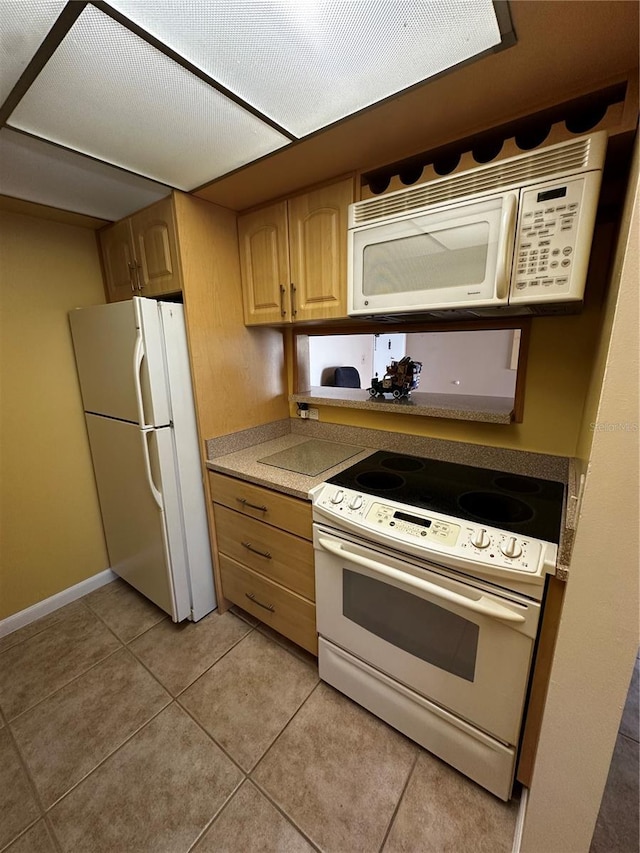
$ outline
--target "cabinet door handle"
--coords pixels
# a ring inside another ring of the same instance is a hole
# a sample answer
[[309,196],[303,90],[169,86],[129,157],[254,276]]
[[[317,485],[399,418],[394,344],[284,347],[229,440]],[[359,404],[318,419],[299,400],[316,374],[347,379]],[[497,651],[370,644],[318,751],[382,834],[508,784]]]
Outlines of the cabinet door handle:
[[275,614],[275,609],[273,605],[268,604],[264,604],[257,600],[253,593],[245,593],[246,597],[259,606]]
[[282,317],[286,316],[286,310],[284,302],[285,297],[286,289],[284,285],[280,285],[280,309]]
[[135,264],[137,284],[138,289],[141,294],[145,286],[142,280],[140,273],[142,268],[140,263],[136,262]]
[[294,283],[291,283],[290,288],[291,286],[291,306],[292,316],[297,316],[296,297],[296,287]]
[[131,289],[132,293],[135,293],[136,287],[134,272],[135,272],[135,264],[129,262],[128,265],[130,280]]
[[244,506],[242,507],[248,507],[264,512],[266,512],[268,509],[265,505],[258,505],[250,503],[249,501],[243,498],[239,497],[235,499]]
[[242,546],[255,553],[268,559],[272,558],[271,552],[264,552],[254,547],[248,542],[241,542]]

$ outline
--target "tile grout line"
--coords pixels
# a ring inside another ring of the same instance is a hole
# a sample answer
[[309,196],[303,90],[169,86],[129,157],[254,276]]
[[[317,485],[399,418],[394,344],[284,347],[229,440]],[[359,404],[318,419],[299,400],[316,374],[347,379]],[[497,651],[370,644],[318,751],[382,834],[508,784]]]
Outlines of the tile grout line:
[[248,775],[253,780],[253,774],[285,732],[307,702],[316,691],[322,682],[321,682],[320,678],[317,683],[313,688],[288,721],[265,752],[252,768]]
[[99,660],[90,665],[87,669],[78,674],[51,692],[44,696],[32,705],[24,709],[18,714],[11,718],[7,717],[5,712],[6,725],[10,726],[18,720],[25,714],[32,711],[39,706],[45,701],[52,698],[78,680],[103,663],[111,657],[126,648],[123,644],[120,648],[116,648]]
[[39,813],[38,817],[34,820],[20,833],[9,842],[3,850],[11,844],[44,817],[46,812],[37,788],[13,732],[9,726],[6,726],[8,736],[18,758],[18,760],[26,777],[29,786],[36,806]]
[[194,680],[175,694],[170,690],[150,668],[136,653],[134,649],[130,648],[129,644],[124,646],[145,669],[169,694],[173,700],[177,700],[182,694],[192,686],[215,665],[252,632],[252,628],[248,626],[249,630],[238,640],[230,647],[217,659],[201,673],[196,676]]
[[415,770],[421,753],[419,749],[418,749],[413,763],[394,809],[383,837],[383,839],[379,848],[379,853],[382,853],[389,836],[405,794]]
[[257,781],[247,776],[247,782],[255,787],[258,791],[278,812],[299,834],[303,836],[313,849],[319,853],[322,853],[322,849],[295,821],[291,816],[287,814],[281,806],[275,801],[270,793]]
[[[13,717],[9,717],[7,713],[3,711],[6,724],[9,724],[27,712],[32,710],[46,700],[53,696],[103,662],[125,646],[125,645],[115,633],[95,614],[93,610],[84,603],[90,614],[100,621],[115,638],[120,645],[120,648],[115,649],[108,653],[103,657],[89,666],[84,670],[33,704],[21,711]],[[54,624],[32,636],[38,636],[55,627],[61,623],[56,621]],[[83,598],[80,598],[71,603],[83,602]],[[32,637],[27,637],[21,643],[32,639]],[[11,649],[16,648],[14,644]]]
[[190,846],[186,849],[185,853],[191,853],[197,846],[209,830],[231,802],[242,786],[247,780],[246,775],[232,791],[212,817],[200,832]]
[[172,704],[172,700],[157,711],[134,731],[129,735],[108,754],[101,759],[97,764],[82,777],[76,781],[73,785],[53,802],[49,806],[43,807],[43,813],[45,816],[80,785],[85,781],[107,761],[111,758],[134,737]]

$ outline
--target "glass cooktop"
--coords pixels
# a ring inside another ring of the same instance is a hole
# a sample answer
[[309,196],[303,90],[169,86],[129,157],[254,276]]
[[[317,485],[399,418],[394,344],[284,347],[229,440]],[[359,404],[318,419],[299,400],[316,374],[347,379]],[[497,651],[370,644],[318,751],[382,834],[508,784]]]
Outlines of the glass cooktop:
[[379,451],[330,478],[327,482],[370,495],[460,518],[555,543],[559,542],[563,507],[564,485],[558,482],[482,468],[409,456],[389,451]]

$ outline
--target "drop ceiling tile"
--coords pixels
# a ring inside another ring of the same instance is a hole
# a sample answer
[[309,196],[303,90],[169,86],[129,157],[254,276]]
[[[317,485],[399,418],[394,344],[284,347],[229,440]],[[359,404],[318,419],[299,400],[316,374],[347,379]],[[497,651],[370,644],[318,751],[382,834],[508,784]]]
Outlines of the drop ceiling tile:
[[134,0],[111,0],[111,5],[294,135],[303,136],[428,78],[501,42],[500,32],[491,0],[306,0],[210,0],[198,3],[179,0],[145,3]]
[[288,139],[186,70],[92,6],[87,6],[9,119],[9,125],[181,189],[189,190],[288,144]]
[[117,220],[167,195],[171,190],[165,186],[17,132],[5,128],[0,131],[0,194],[108,220]]
[[65,0],[0,0],[0,19],[2,23],[0,30],[0,105],[4,102],[15,85],[66,4]]

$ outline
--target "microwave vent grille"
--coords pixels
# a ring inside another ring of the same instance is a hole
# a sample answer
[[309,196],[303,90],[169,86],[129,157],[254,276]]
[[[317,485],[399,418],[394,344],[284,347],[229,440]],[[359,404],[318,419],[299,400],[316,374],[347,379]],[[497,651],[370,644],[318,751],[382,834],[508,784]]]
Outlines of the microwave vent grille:
[[591,137],[583,137],[570,143],[553,146],[486,166],[465,171],[447,178],[437,179],[409,189],[355,203],[353,207],[352,223],[356,226],[365,223],[444,203],[465,197],[499,191],[515,185],[522,185],[549,178],[558,173],[570,173],[586,169],[589,163]]

